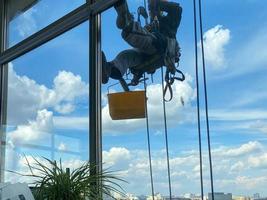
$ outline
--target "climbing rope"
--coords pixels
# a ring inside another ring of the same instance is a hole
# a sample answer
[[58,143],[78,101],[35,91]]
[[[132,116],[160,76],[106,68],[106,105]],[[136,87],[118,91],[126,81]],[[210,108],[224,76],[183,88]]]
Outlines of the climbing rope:
[[[144,0],[144,7],[147,12],[147,4],[146,0]],[[146,26],[148,23],[147,18],[146,20]]]
[[172,200],[172,196],[171,183],[170,171],[169,154],[168,135],[167,123],[166,116],[166,103],[164,97],[164,82],[163,67],[161,67],[162,86],[162,99],[164,115],[164,124],[165,140],[166,150],[167,164],[168,178],[169,188],[169,192],[170,200]]
[[146,76],[144,72],[144,82],[145,96],[146,100],[145,98],[145,111],[146,121],[147,137],[147,141],[148,149],[149,159],[150,175],[151,186],[152,198],[154,200],[154,187],[153,176],[152,165],[151,152],[150,137],[149,124],[148,117],[147,100],[148,100],[147,97],[147,91]]
[[201,43],[202,58],[203,72],[204,90],[205,100],[205,107],[206,125],[207,130],[208,148],[209,156],[210,174],[210,179],[212,196],[212,200],[214,200],[214,193],[213,176],[212,157],[211,152],[211,148],[210,133],[209,122],[208,103],[207,87],[206,74],[205,56],[204,47],[203,32],[202,13],[202,9],[201,0],[199,0],[199,15],[200,25]]
[[[197,107],[198,129],[199,150],[200,170],[201,197],[204,200],[203,174],[202,148],[201,125],[200,116],[199,83],[199,73],[198,64],[197,29],[197,17],[196,0],[193,0],[194,8],[194,23],[195,45],[195,60],[196,74],[197,96]],[[206,77],[205,55],[204,48],[203,34],[202,13],[201,0],[199,0],[199,17],[200,23],[201,45],[202,60],[203,70],[204,88],[205,100],[205,110],[207,133],[208,145],[209,157],[210,173],[210,177],[212,196],[212,200],[214,200],[213,174],[212,165],[211,147],[209,123],[208,106],[207,88]],[[166,148],[167,168],[168,174],[169,192],[170,200],[172,199],[172,193],[170,171],[169,144],[168,143],[168,134],[166,114],[166,103],[168,100],[165,99],[166,92],[169,88],[170,94],[170,100],[172,97],[172,91],[171,86],[175,79],[180,80],[184,80],[184,76],[182,72],[178,71],[182,74],[182,78],[171,77],[166,72],[165,79],[166,85],[164,88],[164,82],[163,67],[161,67],[162,85],[162,94],[163,92],[162,99],[164,116],[164,120],[165,142]],[[153,200],[154,200],[154,190],[153,175],[152,166],[151,151],[150,138],[148,117],[147,102],[146,98],[145,106],[146,118],[147,132],[148,152],[149,156],[150,176],[152,195]],[[144,73],[144,84],[145,92],[147,92],[146,78]],[[144,0],[144,8],[147,10],[146,0]],[[151,2],[149,2],[149,6],[151,10]],[[155,9],[158,7],[154,5],[153,8]],[[156,14],[156,9],[152,11]]]
[[199,92],[199,86],[198,69],[198,55],[197,38],[197,26],[196,9],[196,0],[193,0],[194,8],[194,28],[195,46],[195,61],[196,77],[197,95],[197,112],[198,130],[199,150],[200,169],[200,175],[201,193],[201,199],[204,200],[203,174],[202,154],[202,148],[201,135],[200,118],[200,109]]

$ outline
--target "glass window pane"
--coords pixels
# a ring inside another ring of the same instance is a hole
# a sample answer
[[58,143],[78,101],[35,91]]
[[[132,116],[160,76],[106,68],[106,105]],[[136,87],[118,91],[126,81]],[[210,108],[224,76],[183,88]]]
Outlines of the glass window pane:
[[51,23],[75,9],[81,5],[85,3],[85,0],[59,0],[55,1],[51,0],[8,0],[7,3],[8,36],[8,46],[10,47],[45,27]]
[[[182,56],[180,64],[180,69],[187,74],[187,79],[182,83],[177,81],[173,86],[174,97],[170,103],[166,103],[167,113],[167,122],[169,142],[170,165],[172,186],[172,194],[177,197],[184,193],[194,192],[198,193],[199,183],[197,180],[197,172],[191,172],[198,163],[197,152],[198,147],[195,116],[196,116],[195,103],[194,69],[189,58],[193,58],[194,54],[192,43],[194,39],[188,32],[193,33],[193,27],[185,24],[192,19],[192,15],[191,18],[185,18],[178,31],[177,36],[179,42],[182,49]],[[109,106],[106,96],[107,92],[123,92],[121,85],[111,86],[119,81],[110,79],[108,83],[103,86],[103,108],[102,112],[103,118],[103,153],[104,163],[113,168],[122,172],[124,178],[130,184],[123,184],[125,191],[133,196],[142,199],[151,198],[151,188],[146,123],[146,119],[122,120],[112,120],[109,114]],[[157,195],[157,199],[167,198],[169,193],[165,141],[165,136],[162,97],[161,76],[161,72],[159,68],[153,75],[153,83],[151,76],[147,75],[149,79],[147,91],[148,101],[148,110],[153,173],[154,179],[154,190]],[[116,26],[116,21],[117,15],[114,9],[103,13],[102,36],[102,45],[108,61],[114,61],[113,64],[117,64],[116,56],[123,50],[132,48],[121,36],[121,31]],[[136,11],[138,7],[142,5],[139,1],[128,1],[130,12],[134,13],[135,21],[137,18]],[[136,87],[130,87],[131,90],[143,90],[145,86],[141,83]],[[191,4],[184,1],[182,5],[185,10],[190,9]],[[128,78],[127,82],[133,77],[129,74]],[[189,11],[185,11],[186,16]],[[132,108],[129,107],[129,113]],[[144,19],[142,23],[144,26]]]
[[[89,61],[89,30],[87,22],[55,39],[33,51],[15,60],[8,64],[8,85],[7,108],[6,144],[5,159],[5,169],[23,173],[30,172],[25,163],[25,156],[33,163],[32,157],[39,159],[46,158],[59,161],[61,159],[65,167],[75,168],[79,166],[83,161],[87,161],[89,157],[89,119],[88,114],[89,106],[88,102],[89,92],[88,83],[89,73],[88,69]],[[5,172],[5,181],[18,182],[23,182],[24,178],[11,173]]]
[[[243,199],[252,198],[257,199],[266,197],[267,171],[267,142],[266,138],[267,128],[267,100],[266,67],[267,61],[266,47],[267,39],[265,22],[267,18],[267,5],[262,1],[217,1],[207,0],[203,6],[203,15],[205,54],[208,85],[210,124],[215,199]],[[182,54],[179,67],[186,75],[186,80],[182,83],[175,83],[173,87],[174,97],[170,103],[166,103],[172,190],[174,196],[184,197],[194,199],[200,199],[200,171],[198,144],[196,89],[194,42],[193,11],[193,2],[185,0],[172,0],[180,3],[183,9],[182,20],[177,35]],[[104,152],[103,156],[107,163],[123,173],[124,177],[129,183],[124,186],[127,192],[131,193],[135,196],[146,195],[151,195],[145,121],[141,120],[130,120],[112,121],[109,115],[107,98],[103,99],[103,140]],[[164,131],[164,124],[161,97],[161,75],[157,71],[154,75],[154,82],[148,81],[148,108],[150,127],[155,192],[168,197],[168,185]],[[132,48],[121,38],[121,30],[116,28],[116,20],[117,14],[113,9],[103,15],[103,48],[108,61],[112,61],[122,50]],[[205,116],[203,81],[202,71],[200,71],[200,104],[202,137],[204,193],[206,199],[211,191],[209,161]],[[121,85],[111,86],[117,81],[111,79],[103,88],[103,95],[109,92],[123,92]],[[136,8],[142,4],[138,1],[128,1],[131,13],[136,13]],[[140,84],[131,90],[144,88],[142,84]],[[114,62],[110,64],[116,65],[118,63]]]
[[[265,44],[267,43],[266,30],[266,26],[262,26],[262,23],[257,23],[267,19],[267,6],[263,1],[247,2],[238,0],[230,2],[224,1],[216,3],[210,0],[206,5],[206,21],[204,26],[205,36],[207,66],[209,79],[208,83],[212,140],[215,187],[217,191],[229,192],[233,194],[233,199],[246,196],[255,199],[263,198],[267,196],[267,192],[266,188],[267,180],[266,166],[267,162],[267,142],[266,137],[267,117],[266,113],[267,109],[267,98],[266,93],[267,87],[265,75],[267,71],[266,65],[267,61]],[[227,10],[222,8],[227,6]],[[220,198],[218,194],[216,198]]]

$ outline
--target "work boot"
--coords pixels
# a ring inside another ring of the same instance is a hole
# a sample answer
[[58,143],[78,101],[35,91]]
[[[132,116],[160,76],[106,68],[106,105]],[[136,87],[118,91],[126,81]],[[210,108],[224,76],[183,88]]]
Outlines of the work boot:
[[107,63],[106,57],[103,51],[102,53],[102,83],[105,84],[108,82],[111,72],[111,67],[109,63],[108,61]]
[[123,29],[130,24],[133,20],[133,16],[130,14],[127,2],[125,1],[127,0],[122,0],[120,1],[114,5],[114,7],[118,15],[117,18],[116,22],[117,26],[119,29]]

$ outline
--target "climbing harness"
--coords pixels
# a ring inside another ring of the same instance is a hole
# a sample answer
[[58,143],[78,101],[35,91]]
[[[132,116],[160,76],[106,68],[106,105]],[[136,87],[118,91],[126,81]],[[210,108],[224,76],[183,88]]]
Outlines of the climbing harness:
[[[150,25],[154,23],[152,30],[151,30],[159,42],[158,46],[161,52],[151,55],[146,55],[147,58],[145,62],[137,66],[131,67],[130,71],[133,76],[132,80],[128,83],[122,78],[119,80],[124,91],[130,91],[129,86],[136,86],[144,80],[140,80],[143,76],[144,72],[145,73],[151,74],[152,77],[156,70],[163,66],[167,68],[165,76],[165,81],[166,83],[164,91],[164,99],[167,103],[172,100],[173,96],[172,86],[175,80],[184,81],[185,79],[183,72],[177,69],[179,65],[178,66],[180,55],[181,55],[180,50],[179,44],[176,42],[175,50],[177,55],[176,54],[176,58],[177,64],[171,59],[167,52],[168,49],[165,43],[169,41],[159,33],[158,18],[160,13],[159,4],[159,0],[152,0],[154,1],[149,0],[148,3],[149,11],[151,16],[150,21]],[[138,15],[138,21],[141,25],[141,15],[145,20],[145,25],[148,26],[148,18],[146,0],[144,0],[144,7],[140,6],[137,11]],[[169,99],[166,99],[166,94],[168,90],[170,94]],[[175,76],[176,73],[180,74],[180,77]]]

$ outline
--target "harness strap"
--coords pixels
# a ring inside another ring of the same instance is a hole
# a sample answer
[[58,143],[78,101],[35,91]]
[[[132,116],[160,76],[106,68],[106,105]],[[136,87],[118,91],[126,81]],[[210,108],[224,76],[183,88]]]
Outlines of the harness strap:
[[122,76],[119,80],[119,81],[125,92],[126,92],[130,91],[128,86],[126,82],[123,78]]
[[[176,69],[176,73],[177,72],[182,76],[180,77],[175,77],[175,75],[171,75],[173,74],[167,69],[165,75],[165,79],[166,85],[165,85],[163,93],[165,103],[166,102],[170,102],[172,100],[173,96],[173,91],[172,86],[175,80],[182,81],[186,80],[185,79],[185,77],[181,70]],[[170,96],[169,99],[166,99],[166,94],[169,89]]]

